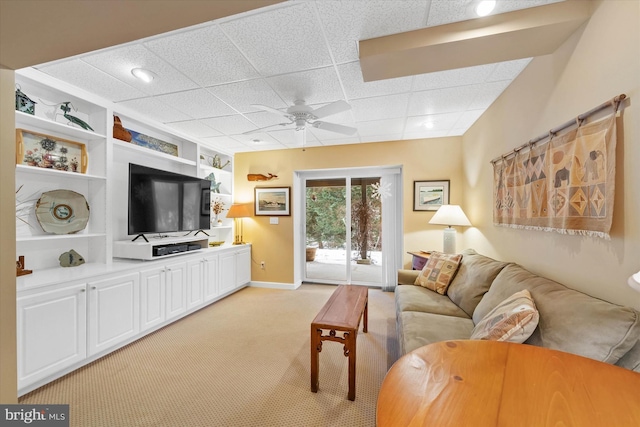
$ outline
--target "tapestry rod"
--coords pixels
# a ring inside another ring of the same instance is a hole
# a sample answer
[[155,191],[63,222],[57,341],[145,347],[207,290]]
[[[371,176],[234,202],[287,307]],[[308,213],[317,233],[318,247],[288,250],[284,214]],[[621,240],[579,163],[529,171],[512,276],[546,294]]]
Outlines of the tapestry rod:
[[588,117],[608,107],[613,107],[615,112],[617,111],[621,102],[627,98],[626,94],[621,94],[597,106],[586,112],[579,115],[574,119],[566,122],[559,126],[552,129],[548,132],[530,140],[526,143],[501,156],[494,158],[491,162],[492,164],[501,159],[505,159],[525,148],[531,147],[536,143],[554,135],[563,130],[573,125],[579,125]]

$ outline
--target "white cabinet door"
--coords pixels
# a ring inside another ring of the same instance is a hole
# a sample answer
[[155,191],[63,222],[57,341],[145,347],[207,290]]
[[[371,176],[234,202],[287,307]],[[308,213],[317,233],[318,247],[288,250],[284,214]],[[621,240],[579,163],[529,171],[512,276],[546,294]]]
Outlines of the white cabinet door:
[[17,325],[18,387],[23,388],[78,362],[82,361],[86,356],[86,285],[82,283],[53,291],[17,298]]
[[219,284],[220,294],[228,293],[236,288],[236,250],[230,250],[219,255],[220,275],[220,280]]
[[203,304],[203,296],[204,268],[204,259],[195,259],[197,260],[192,260],[187,263],[187,310],[195,309]]
[[165,278],[165,272],[163,267],[146,270],[142,270],[140,274],[140,314],[141,320],[140,327],[142,331],[149,329],[165,321],[166,317],[166,301]]
[[204,301],[207,302],[212,300],[219,295],[219,258],[217,254],[206,256],[203,263],[204,268],[203,283]]
[[250,282],[251,278],[251,251],[249,247],[247,247],[238,250],[236,254],[236,287],[242,286]]
[[139,310],[140,303],[139,296],[139,273],[131,273],[124,275],[88,283],[89,301],[89,354],[93,355],[111,347],[139,333],[139,321],[140,317]]
[[187,267],[186,262],[182,262],[178,263],[170,264],[165,267],[166,287],[166,318],[167,320],[178,316],[186,311],[187,280],[186,273]]

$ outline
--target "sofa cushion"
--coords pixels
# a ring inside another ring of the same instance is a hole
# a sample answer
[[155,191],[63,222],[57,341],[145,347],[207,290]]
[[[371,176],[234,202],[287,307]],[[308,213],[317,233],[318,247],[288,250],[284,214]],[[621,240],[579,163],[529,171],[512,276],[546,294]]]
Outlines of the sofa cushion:
[[456,273],[461,259],[463,255],[457,254],[446,254],[438,252],[431,252],[429,259],[416,279],[415,284],[425,287],[442,295],[446,294],[447,289]]
[[473,314],[474,323],[478,322],[497,305],[508,296],[523,289],[529,290],[539,311],[539,326],[525,343],[541,346],[568,352],[610,363],[616,363],[636,342],[640,335],[640,313],[630,308],[609,303],[568,288],[561,284],[534,274],[515,264],[506,266],[497,276],[490,288],[478,305]]
[[467,249],[461,253],[463,256],[457,273],[447,291],[448,297],[471,317],[475,309],[497,275],[508,263],[495,260],[479,254],[474,249]]
[[635,344],[623,357],[619,359],[616,365],[638,372],[640,372],[640,339]]
[[446,296],[437,293],[424,287],[411,285],[398,285],[395,290],[395,294],[396,310],[400,312],[407,311],[415,311],[461,317],[470,318],[465,312],[456,305]]
[[405,354],[425,345],[446,340],[450,340],[469,339],[474,326],[470,318],[465,318],[453,316],[446,316],[429,313],[410,311],[398,313],[397,320],[401,354]]
[[534,302],[528,290],[524,290],[517,292],[500,303],[477,323],[471,335],[471,339],[479,339],[522,343],[531,336],[538,323],[539,315]]

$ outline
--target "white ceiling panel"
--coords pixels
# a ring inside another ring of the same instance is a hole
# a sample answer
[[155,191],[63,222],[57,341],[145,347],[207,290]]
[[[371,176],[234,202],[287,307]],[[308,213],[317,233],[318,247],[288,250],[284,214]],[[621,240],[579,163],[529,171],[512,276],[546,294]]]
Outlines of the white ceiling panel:
[[205,89],[192,90],[179,92],[157,96],[156,99],[165,104],[171,106],[177,110],[182,112],[193,118],[199,119],[213,117],[232,115],[238,113],[236,111],[217,98]]
[[261,74],[266,75],[282,74],[331,65],[332,63],[322,29],[312,10],[313,6],[310,2],[291,2],[285,7],[275,10],[270,9],[262,13],[257,13],[237,20],[233,20],[221,24],[221,28]]
[[185,121],[191,119],[190,116],[160,102],[156,99],[152,97],[147,98],[141,98],[124,101],[119,104],[136,111],[152,119],[163,123],[167,123],[179,121]]
[[[168,63],[141,45],[127,45],[123,47],[105,50],[95,54],[83,57],[84,61],[123,82],[149,95],[156,95],[198,88],[196,84],[181,73]],[[133,68],[142,68],[153,71],[156,75],[153,84],[146,83],[133,76],[131,72]]]
[[348,1],[325,0],[315,2],[329,44],[336,63],[341,63],[358,60],[357,41],[409,31],[424,27],[429,1],[390,0],[376,1]]
[[[464,134],[530,62],[530,58],[454,70],[368,82],[363,81],[357,49],[359,41],[474,18],[473,0],[291,0],[250,12],[34,67],[49,75],[131,109],[152,120],[167,124],[184,136],[227,153],[301,147],[289,118],[251,106],[257,104],[285,112],[297,100],[304,100],[312,110],[339,100],[349,102],[350,110],[324,117],[320,121],[356,127],[358,132],[351,136],[311,127],[316,118],[307,117],[307,146],[351,144],[389,140],[425,138]],[[560,0],[500,0],[494,14],[552,3]],[[134,79],[130,72],[133,67],[147,68],[157,75],[149,85]],[[423,122],[433,120],[433,128],[424,128]],[[258,133],[242,134],[259,129]]]
[[223,33],[217,25],[212,25],[168,36],[146,42],[145,46],[203,87],[258,77],[257,72],[235,46]]
[[280,96],[288,105],[292,105],[295,100],[305,100],[307,105],[332,102],[340,99],[344,99],[344,94],[337,73],[333,67],[323,67],[325,68],[316,69],[267,78],[269,84]]
[[276,109],[285,108],[288,106],[268,84],[263,79],[258,80],[253,80],[216,86],[208,88],[209,91],[241,113],[255,112],[256,108],[250,105],[257,104],[269,106]]
[[124,83],[119,80],[79,59],[72,59],[67,61],[63,61],[39,67],[34,67],[60,80],[71,82],[74,85],[85,90],[115,102],[147,96],[144,92],[140,91],[133,87]]

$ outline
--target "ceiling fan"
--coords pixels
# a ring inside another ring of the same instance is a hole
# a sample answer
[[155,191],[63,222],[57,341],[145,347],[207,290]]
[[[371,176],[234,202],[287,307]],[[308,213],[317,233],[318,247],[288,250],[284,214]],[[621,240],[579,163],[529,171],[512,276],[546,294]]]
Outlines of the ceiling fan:
[[245,132],[242,134],[252,134],[270,128],[277,126],[284,126],[295,125],[296,135],[302,138],[304,145],[304,136],[307,125],[317,128],[346,135],[353,135],[358,129],[351,127],[319,120],[319,119],[349,110],[351,107],[345,100],[339,100],[318,108],[314,109],[305,104],[305,100],[297,100],[284,112],[268,106],[253,104],[253,107],[285,117],[289,122],[280,123],[260,128]]

